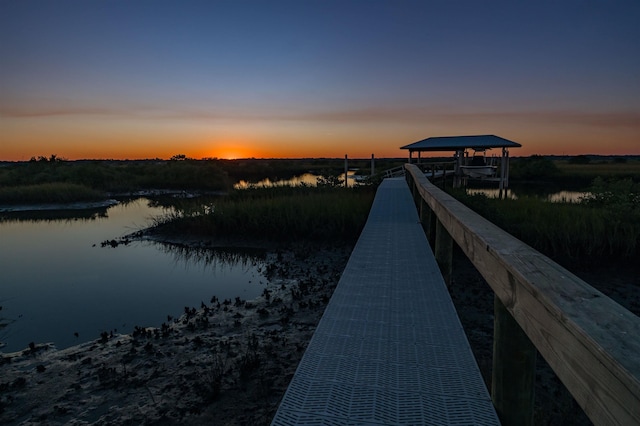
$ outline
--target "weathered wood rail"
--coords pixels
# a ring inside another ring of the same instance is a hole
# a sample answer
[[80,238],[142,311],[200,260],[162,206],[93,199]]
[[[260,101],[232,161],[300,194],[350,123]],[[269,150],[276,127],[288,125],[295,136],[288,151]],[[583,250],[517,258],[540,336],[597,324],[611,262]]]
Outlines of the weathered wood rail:
[[[432,181],[439,179],[444,184],[447,176],[451,176],[455,174],[455,161],[441,161],[439,162],[428,162],[414,163],[425,175],[430,177]],[[382,176],[385,178],[404,176],[405,172],[404,165],[384,171]]]
[[435,254],[446,280],[450,277],[452,242],[457,244],[495,292],[495,315],[492,399],[503,424],[530,424],[532,420],[536,350],[542,355],[593,423],[597,425],[640,425],[640,318],[551,260],[472,211],[431,183],[415,165],[406,164],[406,177],[418,205],[419,213],[429,239],[435,243]]

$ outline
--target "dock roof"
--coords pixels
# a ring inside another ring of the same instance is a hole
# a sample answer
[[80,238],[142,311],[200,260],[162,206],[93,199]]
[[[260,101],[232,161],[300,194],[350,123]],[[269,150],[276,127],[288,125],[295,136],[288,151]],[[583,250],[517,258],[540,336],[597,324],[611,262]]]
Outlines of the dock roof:
[[514,147],[521,147],[521,144],[493,135],[472,135],[468,136],[456,136],[432,137],[400,147],[403,149],[407,149],[411,151],[456,151],[470,148],[479,150],[484,149],[505,147],[509,148]]

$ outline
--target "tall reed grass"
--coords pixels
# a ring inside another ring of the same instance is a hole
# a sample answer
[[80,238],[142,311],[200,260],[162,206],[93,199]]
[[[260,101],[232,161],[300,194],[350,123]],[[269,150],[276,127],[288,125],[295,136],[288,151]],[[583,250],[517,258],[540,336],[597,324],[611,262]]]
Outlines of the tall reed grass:
[[42,183],[44,184],[24,185],[5,187],[0,187],[0,204],[16,204],[23,203],[27,204],[40,203],[60,203],[80,201],[91,201],[104,199],[104,193],[80,184],[68,183]]
[[352,188],[312,187],[301,187],[286,187],[256,188],[236,191],[227,197],[223,197],[213,205],[204,205],[190,211],[184,210],[157,219],[155,225],[156,229],[175,234],[214,237],[247,237],[280,241],[312,239],[321,241],[336,240],[356,240],[365,224],[375,192],[375,187]]
[[613,178],[625,178],[632,177],[636,179],[640,178],[640,160],[635,159],[623,162],[601,162],[585,164],[581,164],[559,161],[556,162],[558,169],[567,176],[586,177],[593,179],[596,177]]
[[481,194],[471,195],[456,191],[454,196],[486,218],[513,235],[552,258],[583,262],[611,260],[635,260],[640,252],[640,207],[620,208],[614,204],[582,203],[552,203],[531,197],[515,199],[491,199]]

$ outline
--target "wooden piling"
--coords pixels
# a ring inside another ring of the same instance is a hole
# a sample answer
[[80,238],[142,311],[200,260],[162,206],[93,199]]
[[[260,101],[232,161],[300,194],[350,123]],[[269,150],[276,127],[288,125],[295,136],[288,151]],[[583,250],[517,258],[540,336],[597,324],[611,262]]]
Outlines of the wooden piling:
[[535,376],[535,369],[537,352],[535,347],[499,298],[494,296],[494,331],[493,354],[492,385],[491,396],[502,425],[526,426],[533,424]]
[[347,154],[345,154],[344,169],[344,185],[346,189],[348,186],[348,158]]

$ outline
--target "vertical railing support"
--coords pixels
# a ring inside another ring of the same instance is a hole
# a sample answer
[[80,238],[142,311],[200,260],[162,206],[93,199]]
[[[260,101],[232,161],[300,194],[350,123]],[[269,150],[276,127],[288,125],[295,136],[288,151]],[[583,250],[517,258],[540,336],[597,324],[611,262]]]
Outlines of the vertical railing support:
[[435,214],[431,209],[425,202],[427,208],[426,211],[426,215],[425,222],[423,222],[425,228],[425,232],[428,240],[433,251],[435,251],[436,237],[437,216]]
[[345,154],[344,167],[344,185],[346,189],[348,186],[348,156],[349,155]]
[[429,206],[424,200],[421,196],[419,199],[419,219],[425,233],[426,238],[432,247],[434,242],[434,231],[431,227],[431,219],[434,215]]
[[453,240],[449,233],[439,220],[436,220],[435,231],[435,252],[434,254],[441,271],[442,275],[447,286],[451,285],[453,247]]
[[493,402],[502,424],[507,426],[514,425],[533,425],[535,370],[537,352],[535,347],[498,297],[494,295],[494,335],[492,385],[491,393]]

